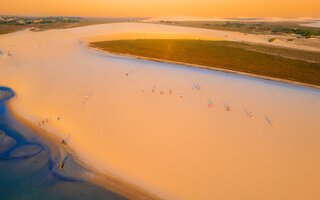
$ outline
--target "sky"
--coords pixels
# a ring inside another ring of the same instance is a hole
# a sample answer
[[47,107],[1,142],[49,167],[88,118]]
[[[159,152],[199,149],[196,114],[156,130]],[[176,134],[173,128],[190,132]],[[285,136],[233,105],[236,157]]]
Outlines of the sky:
[[74,16],[110,17],[146,17],[169,16],[187,16],[210,17],[320,17],[320,0],[235,0],[0,0],[0,15],[51,15]]

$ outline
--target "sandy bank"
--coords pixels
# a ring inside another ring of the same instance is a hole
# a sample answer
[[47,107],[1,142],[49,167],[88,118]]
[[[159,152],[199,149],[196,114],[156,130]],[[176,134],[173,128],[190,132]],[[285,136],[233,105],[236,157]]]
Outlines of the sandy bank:
[[[89,196],[94,199],[104,199],[121,200],[126,199],[119,195],[103,189],[94,185],[87,181],[93,174],[82,165],[80,165],[78,161],[72,154],[67,146],[61,145],[58,138],[31,124],[20,116],[16,119],[7,108],[9,98],[13,97],[13,92],[8,88],[0,87],[0,160],[1,168],[0,175],[1,199],[26,199],[49,199],[85,199]],[[58,162],[63,159],[66,165],[62,172],[58,170]],[[32,192],[29,191],[32,187]]]
[[315,22],[310,23],[302,24],[302,26],[311,27],[320,27],[320,21]]
[[[110,173],[100,173],[96,171],[95,167],[88,164],[78,159],[77,153],[69,145],[69,137],[63,138],[58,137],[53,133],[49,132],[45,129],[35,124],[24,118],[20,114],[16,113],[14,108],[12,107],[12,103],[7,103],[7,105],[11,115],[25,126],[34,133],[39,133],[39,138],[46,146],[50,148],[51,152],[51,157],[55,163],[53,167],[53,173],[56,173],[57,176],[61,176],[62,180],[75,180],[92,182],[117,194],[120,194],[126,198],[131,199],[160,199],[159,197],[144,190],[138,186],[131,184],[119,177],[114,174]],[[58,166],[58,161],[66,160],[65,164],[68,169],[68,165],[72,164],[72,170],[66,169],[59,171]],[[61,143],[62,139],[67,143],[63,145]],[[66,159],[64,158],[69,157]]]
[[200,17],[180,16],[162,16],[160,17],[156,17],[148,19],[141,21],[147,22],[151,22],[170,21],[206,21],[210,22],[219,21],[248,22],[292,22],[290,21],[297,22],[306,22],[316,20],[320,20],[317,18],[290,18],[270,17],[234,17],[226,18],[210,17],[204,18],[206,17]]

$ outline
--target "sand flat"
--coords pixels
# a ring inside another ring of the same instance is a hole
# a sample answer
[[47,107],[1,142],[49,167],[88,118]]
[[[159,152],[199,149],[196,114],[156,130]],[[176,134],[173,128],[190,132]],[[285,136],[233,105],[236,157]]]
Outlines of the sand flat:
[[[64,138],[70,134],[69,144],[81,159],[99,171],[113,174],[161,196],[176,199],[320,199],[320,193],[318,189],[320,160],[318,156],[320,152],[319,118],[320,114],[320,90],[257,79],[238,75],[200,69],[189,68],[178,65],[139,60],[97,52],[87,48],[82,39],[111,34],[141,33],[186,34],[201,37],[223,37],[226,33],[235,40],[245,40],[250,42],[267,43],[266,36],[243,35],[239,33],[138,23],[120,23],[41,32],[32,32],[26,31],[0,36],[0,47],[3,52],[10,51],[12,55],[0,54],[0,84],[12,88],[18,96],[9,103],[14,111],[36,125],[43,120],[49,119],[49,123],[40,127]],[[200,84],[200,90],[192,88],[194,83]],[[230,106],[230,111],[225,111],[224,102]],[[213,104],[208,108],[209,98]]]
[[311,27],[320,27],[320,21],[317,21],[315,22],[303,24],[302,25],[302,26]]

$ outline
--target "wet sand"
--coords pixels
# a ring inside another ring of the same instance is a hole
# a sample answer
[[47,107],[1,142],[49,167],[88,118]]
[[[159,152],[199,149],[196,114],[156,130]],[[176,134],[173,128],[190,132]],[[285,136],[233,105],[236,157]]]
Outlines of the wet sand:
[[[4,54],[0,56],[0,76],[1,84],[11,87],[18,96],[9,103],[12,111],[32,124],[61,139],[70,136],[68,143],[79,159],[97,172],[136,186],[164,198],[178,199],[319,199],[320,195],[317,185],[320,175],[319,170],[320,136],[317,131],[320,112],[320,94],[319,90],[228,73],[186,67],[179,65],[140,60],[98,53],[87,48],[84,39],[114,34],[133,32],[183,34],[217,37],[225,32],[149,24],[121,23],[42,32],[37,33],[25,31],[0,37],[1,48],[3,52],[11,51],[11,56]],[[91,180],[107,187],[111,186],[96,176]],[[248,40],[265,42],[260,37],[250,36]],[[49,123],[40,123],[48,119]]]
[[[5,120],[1,121],[4,124],[2,125],[12,127],[8,129],[9,134],[12,128],[19,132],[14,135],[21,140],[27,140],[20,145],[16,145],[15,140],[11,141],[11,137],[7,138],[4,132],[4,140],[7,144],[0,144],[0,149],[15,145],[17,146],[9,151],[2,150],[9,156],[1,155],[4,162],[11,159],[16,159],[16,153],[24,154],[18,157],[22,162],[37,155],[38,153],[33,154],[32,149],[42,148],[41,150],[47,150],[46,154],[41,157],[42,161],[42,168],[47,167],[48,171],[44,172],[36,168],[30,176],[27,177],[27,180],[33,180],[38,177],[32,176],[37,173],[45,175],[40,177],[40,181],[44,178],[53,177],[55,185],[44,185],[40,185],[39,190],[35,191],[36,196],[48,195],[52,191],[62,190],[61,194],[50,196],[54,199],[67,198],[87,199],[88,197],[96,199],[142,199],[146,200],[151,199],[155,200],[160,198],[156,195],[151,193],[116,176],[111,173],[102,173],[97,171],[90,165],[79,160],[77,155],[69,144],[70,135],[63,138],[58,137],[54,134],[47,131],[43,126],[46,123],[51,123],[47,119],[41,120],[40,125],[33,124],[29,121],[16,113],[8,102],[5,107],[0,104],[5,112],[8,108],[8,112],[3,113]],[[35,158],[31,161],[22,163],[18,168],[28,171],[28,168],[35,168],[31,162],[39,162],[38,158]],[[9,198],[16,192],[9,190],[5,193]],[[64,168],[60,171],[59,164],[62,160],[64,164]],[[40,143],[31,143],[34,145],[28,145],[30,140],[36,140]],[[16,173],[5,172],[11,176]],[[4,180],[1,184],[6,184],[8,180]],[[41,190],[42,186],[46,187],[44,191]],[[1,89],[12,90],[0,87]],[[27,187],[33,186],[27,184]],[[5,167],[10,167],[10,164]],[[20,179],[19,176],[15,178]],[[18,180],[16,183],[20,184]],[[31,151],[31,155],[24,156],[30,154]],[[29,190],[26,188],[21,188],[24,189]],[[3,100],[7,101],[8,99]]]
[[[6,102],[13,97],[13,92],[8,88],[0,87],[0,178],[0,199],[87,199],[88,197],[96,199],[111,199],[118,200],[126,198],[89,183],[86,181],[91,172],[79,164],[68,151],[65,151],[58,143],[54,143],[55,140],[45,140],[44,135],[40,135],[33,130],[23,124],[21,124],[13,118],[5,106]],[[56,165],[62,158],[58,151],[64,151],[64,156],[68,156],[65,162],[70,170],[66,169],[60,172]]]

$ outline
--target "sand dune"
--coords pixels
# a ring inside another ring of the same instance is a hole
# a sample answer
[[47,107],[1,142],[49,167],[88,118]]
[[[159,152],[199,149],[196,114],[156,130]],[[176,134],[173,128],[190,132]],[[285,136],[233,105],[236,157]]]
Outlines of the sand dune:
[[320,27],[320,21],[316,21],[318,22],[306,23],[307,24],[302,24],[302,26],[313,27]]
[[[105,54],[88,49],[84,41],[102,36],[120,34],[135,33],[141,38],[141,33],[170,34],[182,34],[199,38],[220,38],[228,34],[230,40],[242,40],[267,44],[266,36],[245,35],[238,33],[149,24],[129,23],[120,23],[41,32],[24,31],[0,36],[1,51],[0,60],[0,84],[10,87],[16,92],[17,96],[11,103],[12,109],[35,125],[44,120],[50,121],[39,127],[64,138],[70,135],[68,143],[82,160],[98,171],[120,177],[124,180],[135,184],[164,198],[193,200],[222,199],[320,199],[318,187],[320,161],[318,157],[320,150],[319,119],[320,113],[320,90],[296,86],[220,72],[189,68],[181,66],[133,59]],[[299,49],[298,45],[279,43],[281,45]]]

